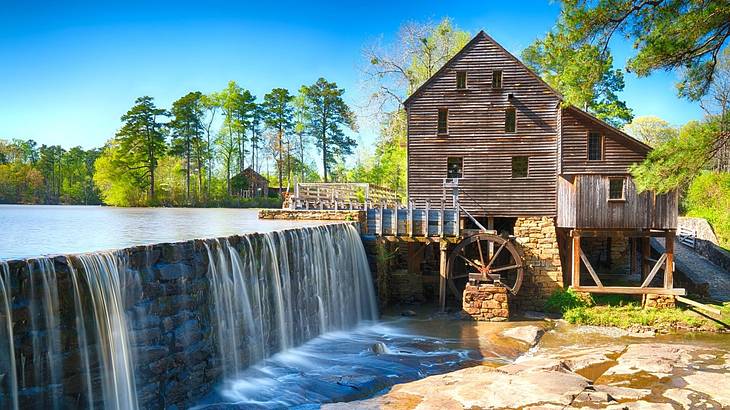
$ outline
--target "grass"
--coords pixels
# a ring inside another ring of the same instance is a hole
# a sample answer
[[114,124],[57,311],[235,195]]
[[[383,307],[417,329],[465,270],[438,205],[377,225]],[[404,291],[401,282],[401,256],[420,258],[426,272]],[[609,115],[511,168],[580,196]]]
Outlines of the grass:
[[[680,308],[665,309],[643,308],[637,298],[623,295],[606,295],[584,296],[569,290],[557,290],[548,300],[545,307],[547,311],[562,313],[565,320],[570,323],[580,325],[609,326],[623,328],[628,328],[638,326],[654,328],[658,330],[676,330],[674,329],[715,331],[726,327],[721,324],[703,316],[691,310]],[[730,303],[726,303],[720,308],[723,313],[722,322],[730,323]]]

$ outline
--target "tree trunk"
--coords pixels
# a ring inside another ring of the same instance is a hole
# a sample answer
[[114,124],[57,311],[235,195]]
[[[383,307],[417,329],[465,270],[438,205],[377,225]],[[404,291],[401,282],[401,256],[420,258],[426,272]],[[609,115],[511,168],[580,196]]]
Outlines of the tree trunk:
[[282,156],[283,152],[282,141],[282,134],[283,132],[281,124],[279,125],[278,140],[278,151],[279,156],[278,167],[278,171],[279,193],[281,198],[282,193],[283,177],[283,160]]
[[190,205],[190,169],[191,163],[190,148],[191,150],[190,144],[190,140],[189,135],[186,139],[186,202]]

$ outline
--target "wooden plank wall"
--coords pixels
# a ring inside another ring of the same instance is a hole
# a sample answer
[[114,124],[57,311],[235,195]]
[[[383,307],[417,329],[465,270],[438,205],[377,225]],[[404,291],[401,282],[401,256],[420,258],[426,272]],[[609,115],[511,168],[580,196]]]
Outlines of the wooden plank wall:
[[[408,104],[408,192],[416,207],[422,207],[428,198],[436,207],[443,195],[442,180],[447,176],[447,157],[463,157],[463,178],[460,182],[460,204],[475,216],[515,217],[520,216],[554,216],[556,212],[557,126],[558,98],[550,89],[487,37],[480,37],[436,78],[419,92]],[[529,156],[529,176],[525,178],[511,178],[511,156]],[[505,110],[509,107],[515,107],[517,116],[517,129],[515,134],[505,134]],[[438,108],[448,108],[448,135],[437,135]],[[491,89],[492,70],[503,70],[503,89]],[[456,71],[467,71],[467,90],[456,90]],[[514,93],[514,98],[508,101],[508,93]]]
[[677,210],[676,193],[655,196],[652,192],[638,193],[631,177],[626,178],[625,201],[608,201],[608,194],[609,176],[585,174],[575,176],[573,185],[568,179],[559,178],[558,227],[573,228],[618,229],[676,229],[677,223]]
[[[628,146],[617,133],[609,128],[587,120],[571,109],[562,109],[562,132],[561,140],[562,166],[562,174],[582,174],[587,173],[625,175],[628,171],[628,167],[635,163],[642,162],[646,153]],[[604,158],[600,161],[588,161],[587,148],[588,132],[597,132],[604,135]]]

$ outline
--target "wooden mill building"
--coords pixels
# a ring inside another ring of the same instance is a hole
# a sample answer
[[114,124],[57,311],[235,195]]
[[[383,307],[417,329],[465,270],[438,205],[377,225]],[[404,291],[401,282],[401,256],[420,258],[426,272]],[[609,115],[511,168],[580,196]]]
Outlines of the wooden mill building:
[[[591,292],[673,295],[685,292],[673,287],[673,262],[672,247],[677,221],[677,194],[657,195],[651,192],[638,193],[628,167],[645,159],[650,147],[584,111],[565,104],[562,97],[519,60],[482,31],[405,101],[408,124],[408,198],[416,208],[435,207],[444,199],[444,184],[458,184],[459,205],[489,229],[510,232],[521,247],[527,272],[524,286],[527,297],[542,302],[555,288],[570,285],[579,290]],[[641,274],[641,281],[634,286],[610,286],[604,283],[618,272]],[[666,237],[667,251],[657,257],[650,254],[649,237]],[[462,215],[462,224],[468,227],[470,221]]]

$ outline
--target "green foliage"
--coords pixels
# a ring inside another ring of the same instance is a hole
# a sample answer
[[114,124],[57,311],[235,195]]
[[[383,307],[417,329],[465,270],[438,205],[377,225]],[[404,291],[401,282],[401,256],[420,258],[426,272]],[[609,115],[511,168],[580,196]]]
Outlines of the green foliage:
[[643,116],[634,118],[633,121],[627,124],[623,127],[623,131],[642,142],[653,147],[678,137],[678,129],[672,126],[666,121],[655,116]]
[[651,190],[661,193],[668,192],[677,188],[687,186],[703,169],[716,150],[718,127],[718,122],[710,118],[703,121],[691,121],[681,128],[678,136],[656,146],[642,163],[632,166],[630,170],[640,191]]
[[565,103],[584,108],[598,117],[615,126],[620,126],[632,120],[633,116],[632,111],[618,96],[624,87],[623,71],[613,68],[613,58],[609,52],[587,42],[575,42],[570,32],[575,29],[563,12],[553,30],[542,39],[538,39],[523,51],[522,56],[525,63],[536,72],[550,85],[563,95]]
[[578,294],[571,289],[558,289],[551,294],[551,295],[545,303],[545,310],[549,312],[558,313],[564,313],[572,309],[581,308],[592,306],[594,302],[591,297]]
[[357,129],[354,114],[343,98],[344,89],[338,88],[336,83],[321,78],[315,83],[302,89],[306,101],[308,121],[306,125],[308,132],[314,139],[322,155],[323,175],[324,182],[328,182],[328,173],[344,156],[352,154],[356,141],[345,133],[343,128],[348,128],[354,131]]
[[181,155],[185,158],[186,188],[186,197],[189,202],[190,198],[191,172],[195,162],[197,162],[197,170],[200,175],[206,154],[203,144],[202,136],[204,128],[203,122],[204,110],[201,92],[191,92],[172,103],[171,113],[172,119],[168,124],[172,138],[171,150],[173,154]]
[[563,318],[570,323],[581,325],[608,326],[627,328],[638,325],[664,329],[686,328],[716,330],[722,326],[690,311],[678,308],[670,309],[643,308],[634,303],[623,306],[605,306],[577,307],[566,310],[563,314]]
[[686,0],[652,1],[601,0],[597,2],[582,0],[564,0],[561,17],[564,22],[569,40],[575,44],[592,44],[601,50],[606,50],[614,34],[622,34],[633,42],[637,54],[628,60],[627,69],[643,77],[656,70],[682,69],[683,76],[678,85],[679,94],[695,101],[706,93],[713,79],[719,54],[726,45],[730,30],[728,23],[730,19],[730,4],[725,0],[710,0],[704,1]]
[[704,172],[692,181],[686,193],[685,202],[685,207],[688,216],[701,217],[707,219],[710,224],[713,228],[717,236],[721,246],[730,249],[730,173],[720,172]]

